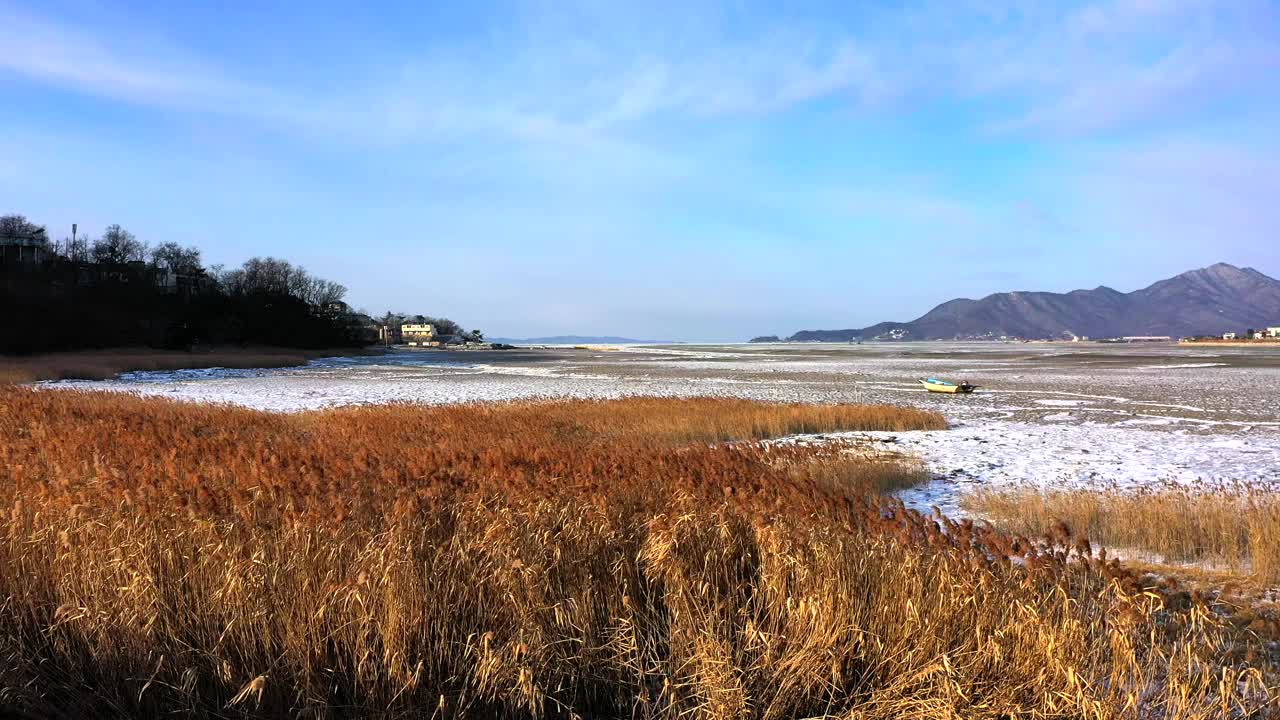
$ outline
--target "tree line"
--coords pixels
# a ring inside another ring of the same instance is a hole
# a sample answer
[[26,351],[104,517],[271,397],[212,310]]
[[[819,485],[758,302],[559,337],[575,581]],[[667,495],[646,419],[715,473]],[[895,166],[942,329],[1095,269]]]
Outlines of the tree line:
[[484,340],[484,333],[477,329],[467,330],[457,323],[447,318],[416,314],[409,314],[388,312],[375,321],[380,325],[392,328],[398,328],[406,324],[431,324],[437,336],[457,338],[464,341],[479,342]]
[[[186,349],[196,345],[264,345],[311,348],[365,345],[377,341],[376,320],[348,308],[344,285],[309,274],[303,267],[273,257],[254,257],[239,267],[204,266],[201,250],[170,242],[149,246],[119,224],[108,225],[98,238],[80,237],[51,241],[47,229],[20,215],[0,215],[0,352],[23,353],[128,346]],[[461,327],[449,320],[418,317],[435,324],[441,334],[466,335]],[[389,314],[384,318],[413,323],[412,316]]]

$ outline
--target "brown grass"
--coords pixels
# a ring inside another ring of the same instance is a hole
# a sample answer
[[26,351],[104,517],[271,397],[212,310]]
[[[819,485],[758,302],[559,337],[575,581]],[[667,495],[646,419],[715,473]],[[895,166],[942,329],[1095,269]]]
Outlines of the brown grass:
[[1161,561],[1175,563],[1208,563],[1251,575],[1266,583],[1280,583],[1280,496],[1272,487],[1246,484],[1195,486],[1168,484],[1156,488],[1040,491],[1032,489],[976,492],[963,500],[966,510],[990,520],[1008,531],[1034,536],[1044,534],[1063,523],[1097,543],[1117,548],[1156,554]]
[[970,524],[931,519],[871,494],[869,484],[896,483],[885,460],[857,461],[852,447],[769,445],[752,440],[803,430],[940,428],[936,414],[890,408],[777,405],[711,399],[528,403],[431,408],[391,406],[282,415],[110,395],[0,387],[0,704],[48,715],[256,717],[1002,718],[1269,717],[1276,668],[1260,644],[1240,646],[1204,605],[1167,605],[1164,592],[1117,565],[1079,557],[1063,542],[1036,544]]
[[166,371],[199,368],[221,367],[242,369],[292,367],[306,364],[309,360],[339,354],[348,355],[364,351],[356,349],[330,350],[308,350],[273,348],[217,349],[190,352],[153,350],[145,348],[124,348],[122,349],[78,351],[27,356],[0,356],[0,385],[72,379],[81,380],[106,380],[130,371]]

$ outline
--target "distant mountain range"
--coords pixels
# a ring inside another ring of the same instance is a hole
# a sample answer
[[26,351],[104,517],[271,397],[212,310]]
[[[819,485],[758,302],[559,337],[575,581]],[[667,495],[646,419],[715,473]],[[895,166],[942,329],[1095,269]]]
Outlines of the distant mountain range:
[[959,299],[947,301],[911,322],[884,322],[861,329],[800,331],[789,337],[789,341],[911,340],[1020,338],[1025,339],[1067,339],[1078,335],[1096,339],[1129,336],[1195,336],[1280,325],[1280,282],[1254,269],[1222,263],[1194,270],[1126,294],[1104,286],[1065,293],[1037,292],[1010,292],[993,294],[979,300]]
[[491,342],[503,343],[516,345],[525,344],[635,344],[639,343],[650,344],[655,344],[662,341],[639,340],[613,336],[588,336],[564,335],[556,336],[525,338],[521,339],[515,338],[490,338]]

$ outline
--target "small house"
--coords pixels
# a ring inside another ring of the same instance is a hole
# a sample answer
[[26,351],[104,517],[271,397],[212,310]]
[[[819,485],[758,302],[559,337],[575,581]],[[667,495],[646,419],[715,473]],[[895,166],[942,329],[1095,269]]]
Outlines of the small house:
[[436,339],[434,326],[430,324],[403,324],[400,329],[400,332],[403,342],[411,346],[428,346],[434,343]]
[[51,258],[52,254],[46,239],[42,236],[34,235],[28,236],[22,236],[12,235],[0,236],[0,263],[29,264],[40,264]]
[[1237,339],[1237,334],[1233,332],[1227,332],[1222,334],[1222,339],[1228,341]]

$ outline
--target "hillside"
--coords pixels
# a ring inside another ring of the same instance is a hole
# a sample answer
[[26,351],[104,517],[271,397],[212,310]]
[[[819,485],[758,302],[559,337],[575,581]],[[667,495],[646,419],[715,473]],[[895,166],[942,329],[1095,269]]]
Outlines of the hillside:
[[928,340],[933,339],[992,339],[1004,336],[1031,339],[1055,339],[1082,336],[1101,338],[1134,335],[1167,335],[1172,337],[1220,333],[1280,324],[1280,282],[1254,269],[1222,263],[1193,270],[1126,294],[1105,286],[1062,293],[1019,291],[993,294],[979,300],[955,299],[943,303],[911,322],[884,322],[864,328],[837,330],[806,330],[795,333],[788,340],[841,342],[876,339]]

